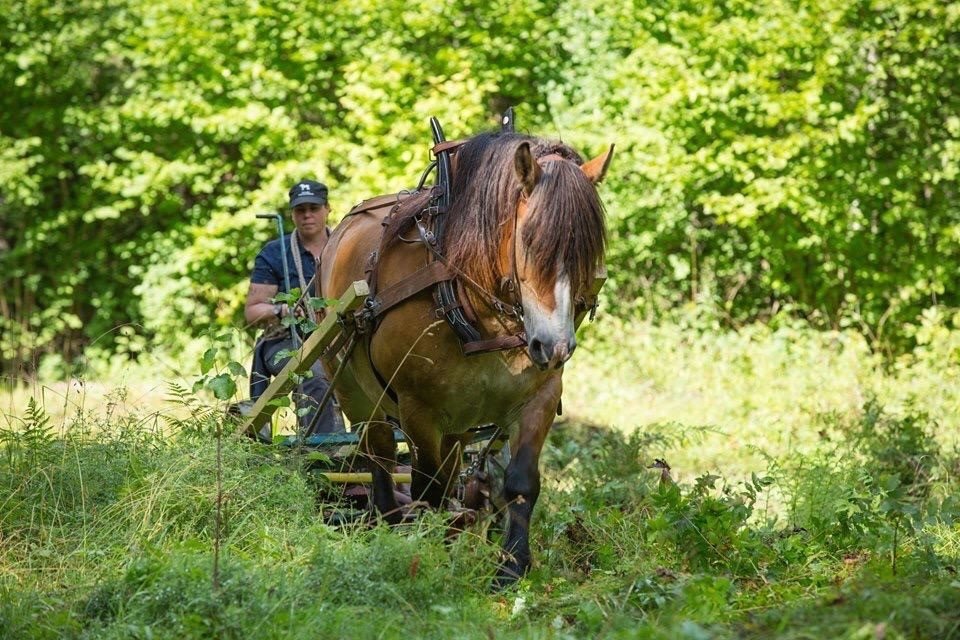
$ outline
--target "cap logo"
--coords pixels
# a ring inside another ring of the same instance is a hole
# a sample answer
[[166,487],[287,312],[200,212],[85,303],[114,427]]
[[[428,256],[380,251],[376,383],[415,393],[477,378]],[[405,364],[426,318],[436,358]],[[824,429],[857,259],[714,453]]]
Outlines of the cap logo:
[[305,193],[313,195],[312,194],[312,193],[310,185],[305,184],[301,184],[303,185],[300,185],[300,189],[301,193]]

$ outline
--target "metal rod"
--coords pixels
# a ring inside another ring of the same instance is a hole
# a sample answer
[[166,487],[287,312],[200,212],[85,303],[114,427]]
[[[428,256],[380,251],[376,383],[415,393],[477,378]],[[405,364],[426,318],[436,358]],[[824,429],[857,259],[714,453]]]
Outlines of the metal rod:
[[[263,219],[274,219],[277,227],[280,242],[283,276],[285,289],[285,293],[289,294],[291,290],[290,276],[286,252],[287,250],[283,225],[283,216],[280,214],[257,214],[256,217]],[[297,349],[301,344],[301,340],[294,322],[290,327],[294,345]],[[295,309],[288,306],[292,314]]]

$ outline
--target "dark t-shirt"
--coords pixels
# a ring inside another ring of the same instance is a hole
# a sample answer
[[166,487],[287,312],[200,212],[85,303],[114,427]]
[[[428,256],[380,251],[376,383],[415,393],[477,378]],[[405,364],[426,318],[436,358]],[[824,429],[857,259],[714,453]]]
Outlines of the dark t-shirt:
[[[286,253],[286,257],[291,288],[299,288],[303,294],[303,288],[314,276],[316,269],[316,262],[311,253],[301,245],[300,251],[305,282],[300,282],[291,249],[289,236],[285,236],[282,245],[280,239],[276,239],[267,243],[256,257],[250,280],[252,283],[276,285],[280,293],[287,292],[284,284],[282,251]],[[311,295],[317,295],[317,289],[315,285],[311,291]]]

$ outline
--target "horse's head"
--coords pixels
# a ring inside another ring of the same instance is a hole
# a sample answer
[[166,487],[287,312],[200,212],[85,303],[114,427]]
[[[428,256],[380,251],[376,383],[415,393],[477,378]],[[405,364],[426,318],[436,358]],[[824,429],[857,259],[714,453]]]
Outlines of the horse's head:
[[479,134],[458,148],[452,191],[452,204],[443,238],[450,262],[468,274],[473,287],[467,292],[480,306],[489,305],[488,296],[477,294],[478,289],[522,308],[529,357],[541,369],[560,367],[575,349],[574,322],[578,299],[583,299],[603,261],[605,234],[603,210],[596,188],[608,168],[613,148],[585,164],[574,150],[564,144],[512,133]]
[[567,154],[553,152],[537,157],[528,142],[522,142],[515,150],[514,166],[521,193],[516,212],[515,234],[509,234],[508,258],[513,263],[523,311],[523,320],[530,358],[540,369],[559,368],[568,360],[576,347],[575,314],[578,300],[582,300],[603,260],[604,233],[603,210],[595,186],[603,179],[612,157],[613,147],[592,160],[580,165]]

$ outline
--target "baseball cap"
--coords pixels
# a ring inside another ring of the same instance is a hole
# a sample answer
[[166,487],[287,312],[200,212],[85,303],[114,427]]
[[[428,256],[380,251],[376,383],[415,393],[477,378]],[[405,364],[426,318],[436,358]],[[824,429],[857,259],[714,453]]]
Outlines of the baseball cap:
[[290,201],[289,208],[292,209],[301,204],[309,203],[320,204],[326,204],[328,189],[324,184],[311,180],[301,180],[292,187],[289,192],[289,197]]

